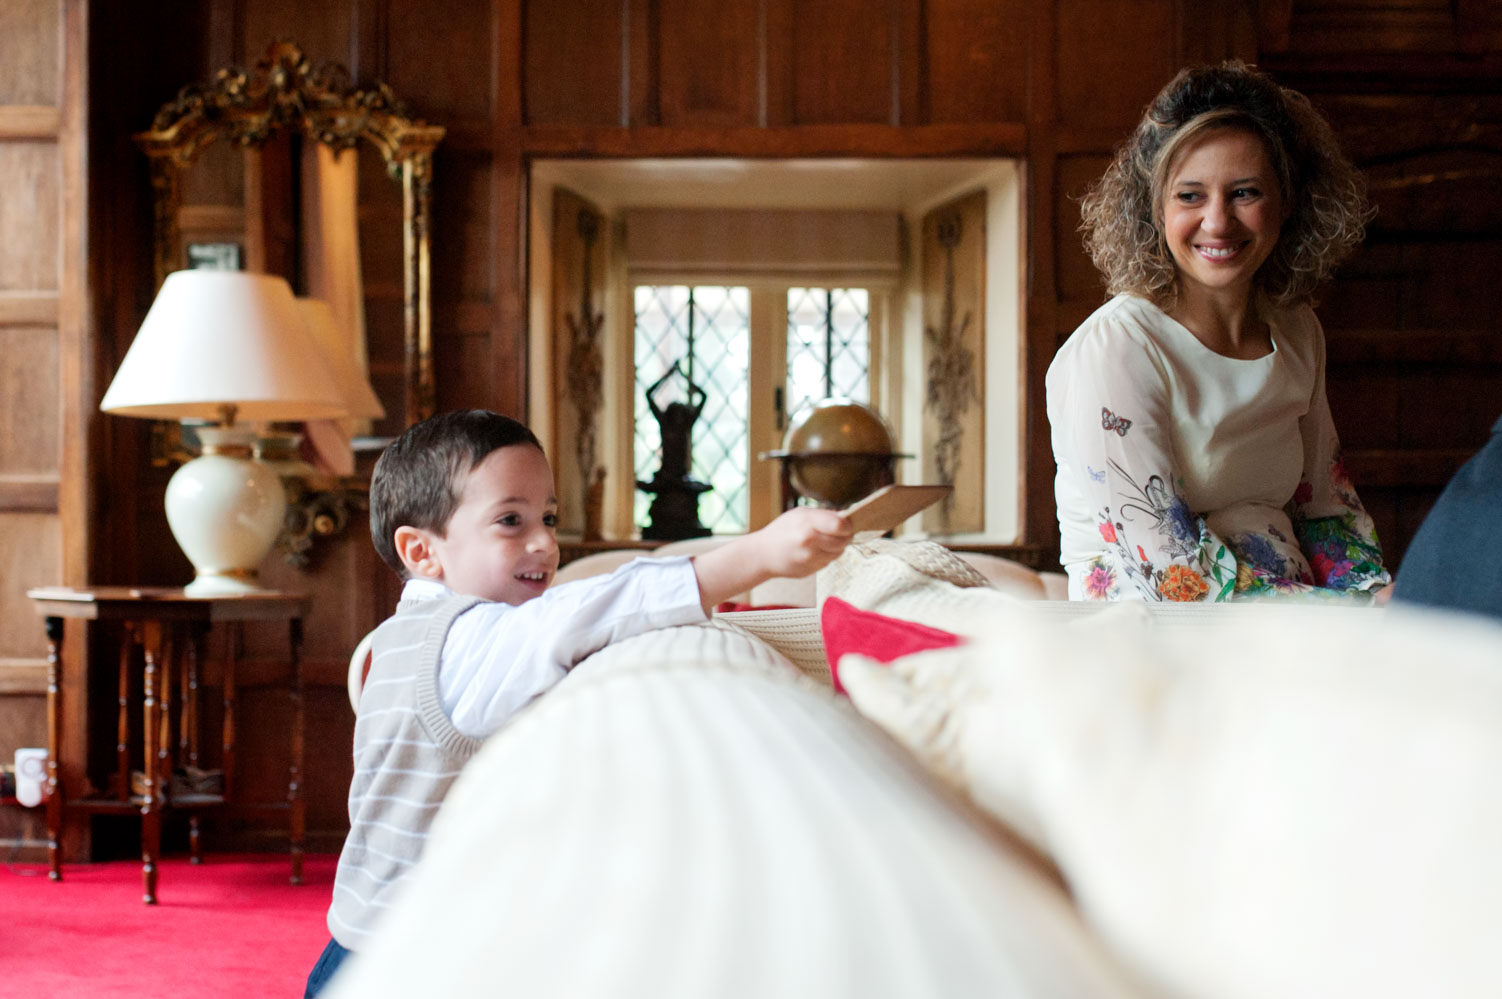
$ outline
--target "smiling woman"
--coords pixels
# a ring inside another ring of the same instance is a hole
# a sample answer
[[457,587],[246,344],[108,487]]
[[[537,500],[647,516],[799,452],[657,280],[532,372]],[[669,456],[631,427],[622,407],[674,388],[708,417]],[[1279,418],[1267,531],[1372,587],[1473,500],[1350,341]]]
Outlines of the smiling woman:
[[1361,239],[1367,210],[1359,177],[1337,148],[1329,128],[1305,98],[1239,63],[1183,70],[1161,93],[1082,206],[1087,244],[1114,297],[1089,318],[1060,349],[1047,375],[1047,404],[1053,439],[1062,561],[1069,573],[1071,598],[1192,601],[1275,596],[1369,599],[1389,582],[1371,523],[1344,472],[1324,388],[1325,338],[1308,302],[1313,289]]

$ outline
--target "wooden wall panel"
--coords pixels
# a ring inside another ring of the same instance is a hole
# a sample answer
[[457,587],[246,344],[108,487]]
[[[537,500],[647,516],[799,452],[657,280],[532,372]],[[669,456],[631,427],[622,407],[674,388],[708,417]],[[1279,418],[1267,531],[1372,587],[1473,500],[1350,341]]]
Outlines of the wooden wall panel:
[[[1502,37],[1502,26],[1497,23],[1502,7],[1491,0],[1460,4],[1452,0],[1394,0],[1375,4],[1367,0],[1298,0],[1290,5],[1287,52],[1303,54],[1390,53],[1409,55],[1434,55],[1454,53],[1461,46],[1488,42],[1493,45]],[[1484,23],[1468,27],[1460,8],[1491,8],[1490,18],[1483,12],[1476,17]],[[1473,42],[1464,39],[1466,30],[1477,30],[1484,37]]]
[[805,125],[818,124],[893,123],[897,115],[894,47],[898,44],[897,25],[892,17],[897,4],[872,4],[865,0],[767,0],[771,5],[784,7],[771,21],[777,30],[769,36],[769,45],[781,47],[785,57],[780,66],[788,75],[781,83],[791,115],[790,123]]
[[[1355,39],[1322,33],[1296,43],[1320,55],[1282,55],[1276,64],[1280,81],[1304,91],[1328,115],[1346,151],[1366,175],[1377,216],[1369,226],[1367,241],[1323,294],[1319,310],[1330,347],[1327,380],[1332,409],[1355,485],[1373,513],[1389,564],[1397,566],[1423,515],[1461,462],[1483,444],[1502,409],[1502,356],[1490,303],[1502,269],[1502,141],[1502,99],[1489,92],[1466,93],[1457,79],[1434,81],[1431,56],[1401,62],[1410,45],[1435,46],[1439,36],[1403,41],[1383,33],[1403,23],[1414,30],[1419,7],[1393,3],[1367,22]],[[1371,93],[1371,75],[1330,60],[1353,46],[1385,46],[1381,57],[1392,60],[1384,92]],[[1294,5],[1293,17],[1333,15],[1338,4]],[[1453,54],[1459,38],[1451,31],[1448,44]]]
[[488,123],[494,96],[494,38],[490,5],[466,0],[427,0],[421,3],[389,4],[389,53],[383,77],[406,102],[411,115],[447,127],[470,122]]
[[1092,309],[1104,300],[1105,290],[1103,281],[1084,248],[1083,235],[1079,230],[1081,217],[1080,200],[1091,185],[1102,175],[1109,164],[1111,157],[1100,155],[1069,155],[1060,157],[1057,163],[1057,196],[1054,216],[1056,220],[1055,265],[1057,295],[1060,302]]
[[1179,68],[1174,5],[1170,0],[1058,0],[1057,64],[1059,121],[1070,126],[1107,128],[1124,137],[1139,118],[1145,106]]
[[[234,54],[231,59],[248,69],[256,64],[273,41],[285,39],[295,41],[314,66],[333,61],[349,68],[354,21],[354,5],[348,0],[255,0],[234,5],[243,18],[236,30],[236,37],[243,42],[243,50]],[[372,76],[382,74],[386,67],[368,67]],[[220,38],[216,48],[224,49],[231,39]],[[206,66],[205,79],[220,66]]]
[[660,15],[654,24],[658,65],[660,125],[717,127],[756,124],[763,111],[760,84],[765,68],[759,58],[762,28],[756,0],[729,0],[711,5],[691,0],[662,0],[656,5]]
[[0,106],[58,106],[60,97],[60,77],[58,64],[60,23],[57,0],[7,0],[0,8]]
[[1015,0],[936,0],[924,5],[922,66],[918,67],[901,66],[904,73],[916,71],[922,75],[923,123],[1018,121],[1025,119],[1029,61],[1027,42],[1034,5]]
[[59,281],[58,264],[61,202],[59,161],[56,142],[19,140],[0,143],[0,176],[6,179],[0,189],[0,243],[5,249],[0,255],[0,290],[56,290]]
[[[28,588],[47,584],[56,572],[61,552],[61,531],[56,513],[0,512],[0,623],[0,659],[13,658],[41,659],[47,654],[41,623],[25,593]],[[9,756],[4,746],[0,744],[0,761]]]
[[588,0],[523,0],[522,5],[522,36],[523,114],[527,125],[612,125],[621,124],[622,104],[621,6],[616,3],[602,4]]
[[498,242],[516,237],[496,211],[492,156],[480,151],[445,150],[441,145],[435,160],[433,294],[437,392],[440,409],[500,406],[491,380],[494,364],[481,362],[491,349],[491,330],[495,321]]
[[56,329],[0,326],[0,429],[0,479],[10,476],[42,473],[56,476],[60,451],[59,416],[58,338]]

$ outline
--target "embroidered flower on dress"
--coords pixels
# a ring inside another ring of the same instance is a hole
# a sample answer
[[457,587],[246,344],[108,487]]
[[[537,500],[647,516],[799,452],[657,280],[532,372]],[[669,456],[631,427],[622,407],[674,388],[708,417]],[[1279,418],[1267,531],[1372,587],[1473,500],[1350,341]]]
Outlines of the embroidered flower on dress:
[[1105,521],[1100,524],[1098,529],[1104,541],[1109,544],[1114,544],[1118,541],[1115,527],[1110,521]]
[[1165,521],[1174,540],[1182,543],[1195,544],[1199,538],[1199,529],[1197,520],[1182,497],[1175,495],[1167,506]]
[[1116,577],[1114,571],[1102,562],[1096,560],[1084,579],[1083,586],[1086,597],[1090,599],[1103,600],[1109,600],[1115,595]]
[[1207,594],[1209,587],[1203,577],[1193,569],[1186,566],[1176,564],[1168,566],[1158,587],[1159,593],[1167,600],[1175,602],[1191,602],[1200,600]]
[[1239,562],[1237,568],[1235,592],[1244,592],[1251,588],[1257,581],[1256,574],[1250,564],[1243,562]]
[[1274,576],[1283,577],[1290,575],[1286,560],[1273,544],[1261,534],[1250,533],[1231,539],[1231,544],[1243,561]]

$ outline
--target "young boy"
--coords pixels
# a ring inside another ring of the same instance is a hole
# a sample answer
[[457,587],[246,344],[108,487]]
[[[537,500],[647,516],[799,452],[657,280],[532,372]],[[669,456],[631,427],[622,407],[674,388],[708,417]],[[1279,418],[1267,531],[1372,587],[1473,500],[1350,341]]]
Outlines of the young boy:
[[638,559],[615,572],[549,588],[560,558],[555,536],[557,509],[551,468],[535,436],[521,423],[486,410],[442,414],[411,427],[384,451],[374,470],[370,495],[372,540],[384,560],[406,580],[397,610],[373,635],[372,664],[360,698],[354,737],[355,768],[349,798],[351,828],[339,861],[328,922],[332,938],[309,977],[306,996],[315,996],[350,951],[357,951],[421,850],[437,810],[466,761],[523,706],[558,682],[578,662],[607,643],[656,628],[704,621],[715,605],[772,577],[804,577],[836,559],[852,536],[849,519],[835,511],[795,507],[764,528],[694,557]]

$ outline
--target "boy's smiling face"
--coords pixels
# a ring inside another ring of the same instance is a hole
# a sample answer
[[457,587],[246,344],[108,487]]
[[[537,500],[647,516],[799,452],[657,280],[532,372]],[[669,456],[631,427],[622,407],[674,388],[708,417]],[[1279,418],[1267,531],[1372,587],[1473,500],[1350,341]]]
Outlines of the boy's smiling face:
[[560,562],[556,539],[557,503],[550,466],[542,451],[528,444],[516,444],[494,450],[468,473],[459,502],[442,535],[425,532],[429,558],[419,564],[417,574],[440,580],[454,592],[515,605],[531,600],[548,588]]

